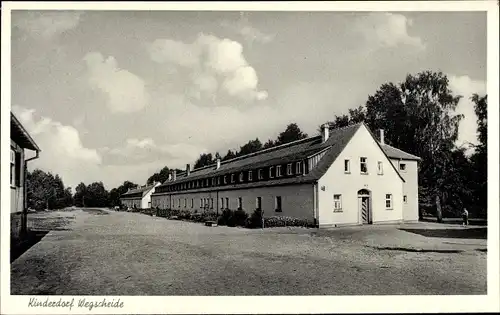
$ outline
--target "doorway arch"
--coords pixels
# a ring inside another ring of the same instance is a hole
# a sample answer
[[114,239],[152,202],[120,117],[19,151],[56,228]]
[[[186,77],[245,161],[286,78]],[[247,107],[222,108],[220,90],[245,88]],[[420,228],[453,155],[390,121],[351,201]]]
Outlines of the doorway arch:
[[358,204],[360,216],[360,220],[362,224],[372,224],[372,217],[371,196],[371,191],[367,189],[360,189],[357,194],[358,196]]

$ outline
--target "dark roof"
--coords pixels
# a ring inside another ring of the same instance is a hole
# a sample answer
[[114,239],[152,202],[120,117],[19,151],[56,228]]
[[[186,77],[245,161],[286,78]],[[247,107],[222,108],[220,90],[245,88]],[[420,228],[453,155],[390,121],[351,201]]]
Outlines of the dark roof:
[[123,194],[122,194],[120,198],[131,198],[142,197],[148,193],[149,191],[155,187],[155,185],[148,185],[150,186],[137,187],[139,188],[132,189],[127,192]]
[[[318,180],[328,169],[345,147],[352,137],[363,123],[358,123],[347,127],[331,130],[328,138],[326,142],[322,143],[321,135],[296,141],[286,144],[246,155],[222,162],[220,168],[216,169],[214,164],[201,168],[193,170],[188,177],[185,173],[177,175],[176,181],[167,181],[158,187],[162,187],[187,182],[192,180],[201,179],[249,170],[257,168],[262,168],[277,164],[283,164],[301,160],[327,149],[325,156],[323,156],[315,168],[305,175],[291,178],[287,178],[243,184],[238,184],[233,186],[250,187],[312,182]],[[220,189],[227,189],[232,187],[233,185],[225,185]],[[216,190],[212,186],[209,190]]]
[[11,139],[22,148],[24,148],[35,151],[41,151],[37,144],[35,142],[26,130],[11,111]]
[[391,146],[387,144],[381,144],[381,146],[386,155],[391,158],[407,160],[412,160],[419,161],[422,159],[421,158]]

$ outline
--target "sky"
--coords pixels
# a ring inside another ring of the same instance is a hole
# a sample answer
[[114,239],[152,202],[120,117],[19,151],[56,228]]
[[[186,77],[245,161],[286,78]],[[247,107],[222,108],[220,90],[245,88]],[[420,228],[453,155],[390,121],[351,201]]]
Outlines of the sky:
[[108,190],[128,180],[144,185],[149,176],[166,166],[184,169],[187,163],[193,164],[201,153],[224,153],[258,137],[263,143],[274,138],[293,121],[309,135],[314,135],[319,125],[364,103],[385,82],[400,83],[409,73],[414,74],[424,70],[441,71],[448,76],[453,94],[463,96],[456,111],[466,116],[459,127],[459,144],[466,142],[476,143],[476,118],[470,97],[473,93],[486,94],[486,12],[311,12],[123,11],[12,11],[11,61],[12,110],[42,149],[39,159],[31,162],[30,169],[40,168],[60,175],[66,186],[102,181]]

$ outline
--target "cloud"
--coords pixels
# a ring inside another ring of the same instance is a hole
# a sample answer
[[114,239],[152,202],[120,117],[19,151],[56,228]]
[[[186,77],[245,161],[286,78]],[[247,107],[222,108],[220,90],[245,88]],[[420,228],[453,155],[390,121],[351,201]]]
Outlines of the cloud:
[[412,20],[401,14],[376,12],[359,18],[355,26],[355,30],[359,32],[363,35],[369,46],[373,49],[377,49],[386,47],[393,48],[403,44],[419,50],[424,50],[426,47],[421,38],[416,36],[409,35],[408,28],[414,24]]
[[462,76],[448,75],[450,89],[452,90],[455,95],[461,95],[463,96],[457,107],[456,112],[465,116],[460,123],[459,130],[459,137],[457,141],[457,145],[467,144],[468,143],[477,144],[477,117],[474,111],[474,104],[470,99],[474,93],[481,95],[486,95],[486,82],[481,80],[472,80],[469,76],[465,75]]
[[240,19],[236,22],[226,21],[222,21],[220,24],[222,27],[242,36],[247,43],[252,44],[255,42],[263,44],[269,43],[275,38],[275,34],[267,34],[254,27],[250,25],[247,18],[244,16],[243,12]]
[[13,18],[12,20],[13,26],[18,28],[27,34],[35,38],[39,38],[50,39],[76,27],[80,23],[83,12],[75,11],[39,11],[37,12],[29,11],[27,12],[17,12],[13,13]]
[[195,41],[191,43],[186,43],[169,39],[157,39],[147,47],[152,60],[158,63],[173,65],[188,71],[190,79],[192,95],[197,98],[206,97],[211,98],[215,96],[217,91],[223,91],[226,95],[244,100],[263,100],[267,98],[267,92],[258,90],[258,77],[254,68],[249,65],[243,54],[243,46],[238,42],[228,39],[222,39],[212,35],[199,34]]
[[[97,150],[88,148],[83,145],[78,130],[71,126],[55,121],[48,117],[35,118],[35,109],[29,109],[18,106],[13,106],[12,110],[37,143],[41,149],[40,158],[33,162],[33,166],[41,168],[46,171],[50,171],[61,175],[66,185],[74,186],[81,180],[85,179],[85,173],[90,174],[94,170],[103,162]],[[87,170],[84,172],[80,171],[83,169]],[[96,176],[99,173],[95,172]]]
[[84,58],[87,65],[89,84],[93,87],[98,89],[106,93],[108,99],[107,104],[109,108],[112,112],[130,113],[138,111],[144,108],[147,104],[149,98],[145,88],[145,83],[143,79],[136,75],[126,70],[118,68],[116,60],[112,55],[106,59],[99,52],[92,52],[87,54]]

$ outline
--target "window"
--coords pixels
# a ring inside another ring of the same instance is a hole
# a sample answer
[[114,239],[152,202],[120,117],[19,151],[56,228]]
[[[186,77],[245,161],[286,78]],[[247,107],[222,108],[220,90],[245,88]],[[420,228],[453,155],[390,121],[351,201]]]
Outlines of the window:
[[203,200],[204,199],[200,198],[200,208],[203,208]]
[[244,174],[242,171],[239,176],[239,182],[243,182],[244,178]]
[[399,166],[399,170],[402,172],[406,172],[406,163],[400,163]]
[[226,184],[227,184],[227,175],[224,175],[223,179],[223,183]]
[[216,181],[215,177],[213,178],[212,179],[212,186],[215,186]]
[[392,194],[386,194],[385,203],[386,201],[386,209],[392,209]]
[[289,163],[287,165],[287,175],[292,175],[292,165],[293,164]]
[[238,210],[242,210],[242,197],[238,197]]
[[406,205],[407,203],[407,195],[404,195],[403,197],[403,201]]
[[262,204],[262,202],[261,197],[257,197],[256,200],[256,209],[261,210]]
[[229,209],[229,198],[226,198],[226,208]]
[[361,157],[360,160],[360,171],[362,174],[366,174],[368,173],[367,164],[367,158],[365,157]]
[[261,180],[263,179],[262,169],[259,169],[258,172],[258,179]]
[[234,183],[235,179],[234,178],[234,174],[231,174],[231,183]]
[[333,195],[334,207],[334,212],[342,212],[342,199],[340,194],[335,194]]
[[10,173],[10,182],[11,186],[14,186],[15,184],[15,160],[16,156],[15,151],[11,149],[10,154],[10,166],[11,164]]
[[379,175],[383,175],[383,163],[380,161],[378,161],[377,168],[378,166],[377,170],[378,168],[378,173]]
[[204,187],[209,187],[209,178],[207,178],[206,181],[206,186]]
[[194,200],[192,197],[191,202],[191,208],[194,208]]
[[302,163],[300,162],[296,162],[296,174],[301,174],[302,172]]
[[184,198],[184,208],[187,208],[187,200],[188,199]]
[[220,177],[217,177],[217,185],[220,185]]
[[280,177],[282,176],[281,169],[281,165],[278,165],[276,168],[276,177]]
[[278,212],[282,212],[282,201],[281,196],[276,196],[275,199],[275,211]]
[[211,198],[211,207],[209,208],[213,209],[214,207],[214,200],[215,199]]
[[344,159],[344,172],[346,173],[350,173],[350,160],[346,159],[345,161]]
[[252,181],[252,171],[248,171],[248,181]]
[[273,178],[273,176],[274,166],[270,166],[272,167],[269,167],[269,178]]

